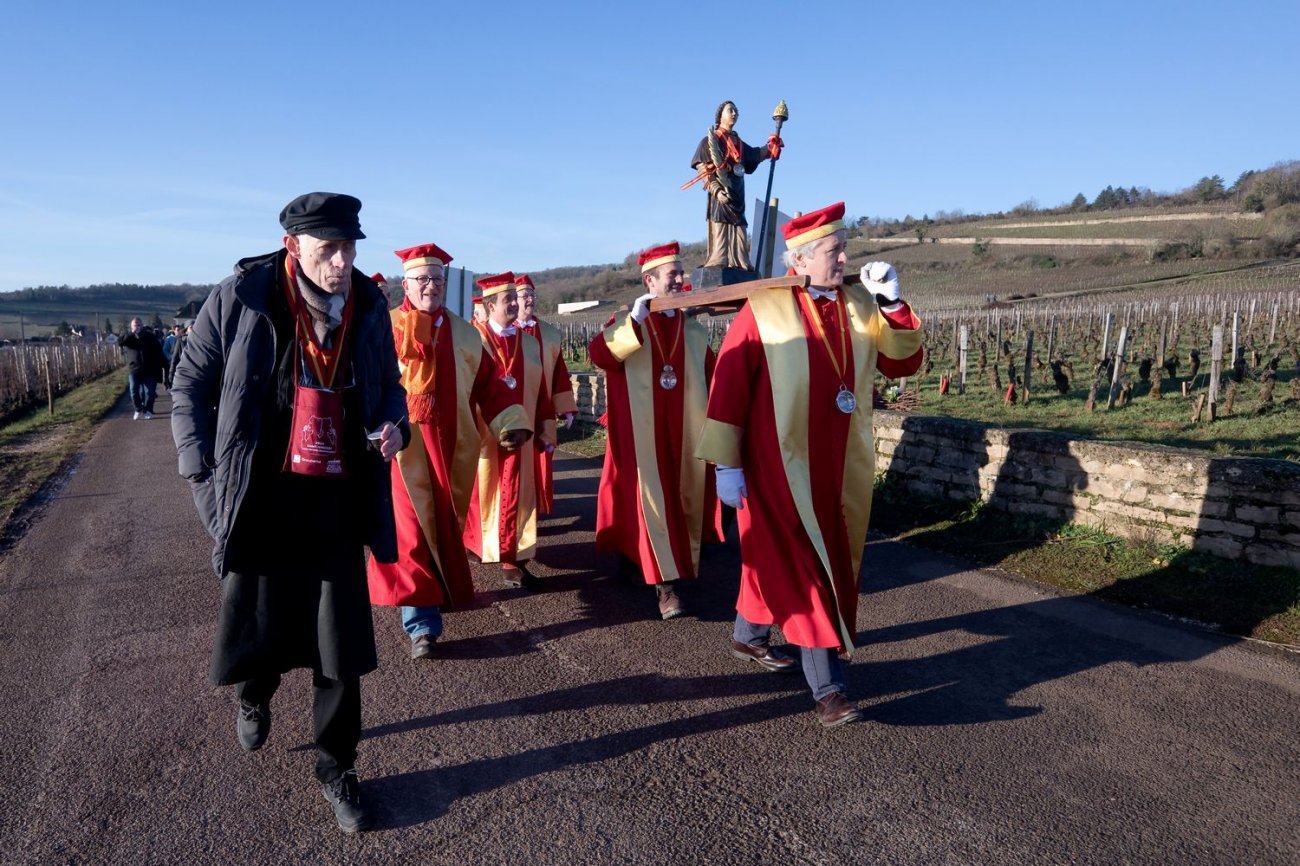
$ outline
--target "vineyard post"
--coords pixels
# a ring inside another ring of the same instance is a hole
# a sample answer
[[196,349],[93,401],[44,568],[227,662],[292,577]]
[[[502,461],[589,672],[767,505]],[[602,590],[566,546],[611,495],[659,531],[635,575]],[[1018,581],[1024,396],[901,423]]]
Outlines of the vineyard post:
[[1167,341],[1166,320],[1162,317],[1159,324],[1159,333],[1156,363],[1156,367],[1162,367],[1165,362],[1167,355]]
[[1231,334],[1231,345],[1230,364],[1235,364],[1238,358],[1239,346],[1240,309],[1233,311]]
[[1274,345],[1276,340],[1276,331],[1280,305],[1280,297],[1273,302],[1271,313],[1271,321],[1268,342],[1270,346]]
[[969,327],[966,325],[961,325],[959,335],[959,386],[958,393],[963,395],[966,393],[968,348],[969,338]]
[[1209,385],[1209,421],[1216,421],[1219,384],[1223,354],[1224,330],[1223,325],[1215,325],[1212,329],[1211,365]]
[[1109,338],[1112,321],[1112,313],[1108,312],[1104,315],[1103,333],[1098,360],[1104,360],[1107,354],[1107,350],[1109,345]]
[[1023,393],[1022,402],[1027,403],[1030,401],[1031,389],[1031,380],[1033,345],[1034,331],[1030,329],[1027,334],[1023,380]]
[[1054,341],[1056,330],[1056,318],[1054,314],[1049,320],[1049,329],[1047,345],[1047,359],[1049,363],[1053,360]]
[[1115,358],[1113,366],[1112,380],[1106,406],[1107,410],[1112,409],[1118,396],[1121,374],[1123,370],[1128,330],[1127,326],[1122,326],[1117,340]]
[[48,410],[49,416],[54,417],[54,401],[53,386],[51,377],[50,360],[50,349],[47,347],[44,352],[44,366],[47,390]]

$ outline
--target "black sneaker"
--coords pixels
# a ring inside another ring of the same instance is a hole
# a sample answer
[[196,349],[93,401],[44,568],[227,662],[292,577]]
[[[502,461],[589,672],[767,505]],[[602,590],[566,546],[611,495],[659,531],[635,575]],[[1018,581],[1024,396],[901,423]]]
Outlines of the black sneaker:
[[361,803],[358,775],[354,769],[348,769],[337,779],[323,784],[323,793],[326,800],[332,805],[339,828],[345,833],[353,833],[369,829],[371,825],[371,816]]
[[271,725],[271,715],[269,703],[253,704],[241,700],[237,722],[237,735],[239,743],[245,751],[254,751],[260,749],[268,737]]
[[540,590],[541,586],[540,580],[529,572],[525,564],[521,563],[513,567],[502,567],[503,585],[508,588],[520,588],[530,592],[536,592]]

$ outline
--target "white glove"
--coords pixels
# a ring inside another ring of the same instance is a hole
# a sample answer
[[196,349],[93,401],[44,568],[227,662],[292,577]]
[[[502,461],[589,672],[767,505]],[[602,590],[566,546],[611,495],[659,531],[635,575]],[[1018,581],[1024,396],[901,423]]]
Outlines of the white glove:
[[864,287],[874,295],[878,304],[881,308],[892,307],[898,303],[901,297],[898,276],[893,266],[886,262],[870,262],[862,267],[860,274]]
[[718,465],[715,467],[717,495],[722,502],[738,510],[744,510],[744,500],[747,496],[747,489],[743,469]]
[[648,317],[650,313],[649,302],[654,296],[650,292],[637,298],[632,307],[630,315],[633,320],[638,323],[643,323]]

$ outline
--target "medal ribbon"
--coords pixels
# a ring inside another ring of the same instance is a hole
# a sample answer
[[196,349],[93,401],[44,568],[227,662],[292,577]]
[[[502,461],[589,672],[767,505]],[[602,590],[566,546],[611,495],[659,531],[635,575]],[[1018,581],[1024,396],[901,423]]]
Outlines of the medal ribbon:
[[835,316],[837,332],[840,338],[841,351],[838,356],[833,349],[820,315],[807,292],[799,291],[797,296],[804,313],[825,351],[839,379],[842,388],[847,389],[845,381],[845,371],[849,357],[849,343],[846,324],[847,316],[842,293],[837,293],[835,304]]
[[507,360],[504,350],[500,346],[500,341],[507,341],[511,338],[502,335],[498,335],[491,331],[488,325],[476,323],[480,331],[493,337],[492,341],[493,352],[502,368],[503,377],[511,375],[511,369],[515,360],[518,356],[522,339],[522,332],[517,326],[516,330],[513,351]]
[[646,322],[648,330],[665,366],[670,366],[680,341],[684,328],[680,317],[673,317],[678,320],[672,345],[668,353],[664,354],[662,343],[653,322],[654,317],[650,316]]

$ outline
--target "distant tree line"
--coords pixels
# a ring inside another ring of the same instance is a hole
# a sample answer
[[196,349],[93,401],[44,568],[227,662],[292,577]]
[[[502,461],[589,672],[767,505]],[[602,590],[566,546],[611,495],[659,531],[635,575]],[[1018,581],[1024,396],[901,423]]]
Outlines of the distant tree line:
[[211,285],[179,284],[147,285],[115,283],[102,283],[81,287],[72,287],[67,285],[30,287],[6,293],[5,300],[13,302],[59,302],[69,300],[69,295],[75,292],[77,301],[92,302],[101,300],[116,302],[128,296],[135,300],[160,302],[161,306],[179,305],[187,300],[205,298],[215,286]]

